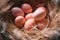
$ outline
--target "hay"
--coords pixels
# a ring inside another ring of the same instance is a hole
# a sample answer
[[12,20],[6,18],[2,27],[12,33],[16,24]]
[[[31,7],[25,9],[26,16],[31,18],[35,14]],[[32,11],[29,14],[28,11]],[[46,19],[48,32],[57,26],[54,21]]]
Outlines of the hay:
[[[52,34],[60,34],[56,31],[60,29],[60,13],[59,15],[60,11],[57,7],[55,7],[54,3],[49,2],[47,3],[48,5],[47,6],[49,11],[48,16],[50,22],[48,26],[46,26],[48,27],[43,30],[42,31],[37,29],[38,28],[33,28],[29,31],[24,30],[23,28],[21,29],[17,28],[15,24],[13,22],[13,17],[12,19],[13,16],[9,13],[12,13],[8,10],[10,9],[12,9],[10,8],[14,6],[11,6],[15,3],[11,3],[12,5],[9,4],[3,4],[1,7],[1,9],[0,14],[3,14],[1,15],[0,16],[1,16],[0,21],[2,22],[0,22],[2,25],[1,26],[5,29],[2,31],[8,31],[6,32],[10,35],[8,37],[12,40],[53,40],[54,38],[53,39],[54,35]],[[4,13],[8,13],[5,15],[3,15]],[[9,1],[7,1],[5,0],[4,3],[6,1],[6,3]],[[4,7],[3,8],[3,6],[4,6]],[[5,24],[5,25],[4,26],[4,24]]]

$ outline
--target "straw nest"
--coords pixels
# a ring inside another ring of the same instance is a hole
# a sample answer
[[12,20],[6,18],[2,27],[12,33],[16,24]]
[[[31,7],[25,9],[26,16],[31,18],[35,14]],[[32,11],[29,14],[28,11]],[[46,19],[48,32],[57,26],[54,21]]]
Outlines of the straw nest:
[[[12,16],[10,11],[12,7],[14,7],[14,6],[20,6],[23,2],[25,2],[25,1],[19,1],[19,0],[2,0],[0,1],[1,4],[0,4],[0,25],[1,26],[0,29],[4,30],[0,33],[7,32],[8,33],[8,36],[11,40],[54,40],[54,36],[59,35],[59,32],[56,31],[59,30],[60,27],[60,14],[59,13],[60,13],[60,10],[59,10],[60,9],[55,6],[55,4],[53,2],[49,1],[47,2],[47,5],[46,5],[49,11],[47,17],[49,19],[49,25],[47,26],[48,27],[42,30],[43,31],[37,29],[37,28],[33,28],[33,29],[31,29],[30,31],[27,31],[22,28],[22,29],[17,28],[16,25],[13,23],[13,20],[14,20],[13,16]],[[33,4],[32,2],[31,2]],[[28,3],[29,3],[29,2]],[[18,5],[17,5],[18,4]],[[20,4],[20,5],[19,4]]]

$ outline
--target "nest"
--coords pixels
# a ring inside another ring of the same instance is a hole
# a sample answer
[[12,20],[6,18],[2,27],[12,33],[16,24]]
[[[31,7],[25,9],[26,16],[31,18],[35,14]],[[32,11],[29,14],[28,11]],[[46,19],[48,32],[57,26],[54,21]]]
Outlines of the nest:
[[[20,1],[19,0],[3,0],[1,1],[1,6],[0,6],[0,33],[3,34],[5,37],[8,37],[9,39],[6,39],[6,40],[55,40],[56,37],[57,37],[57,39],[56,40],[58,40],[58,35],[60,35],[58,31],[60,29],[60,14],[59,13],[60,13],[60,11],[59,8],[56,7],[54,3],[52,3],[51,1],[48,1],[47,3],[46,6],[48,8],[49,11],[48,11],[48,16],[47,17],[48,17],[49,21],[51,22],[49,23],[48,27],[44,29],[41,31],[35,28],[31,29],[30,31],[26,31],[26,30],[24,30],[23,28],[22,29],[17,28],[13,21],[14,20],[14,17],[11,15],[11,11],[10,11],[12,7],[15,7],[15,6],[20,6],[22,3],[26,2],[32,4],[34,3],[34,1],[30,1],[28,2],[28,0],[25,1],[23,0],[23,1],[20,0]],[[22,2],[20,3],[20,2]],[[16,4],[16,3],[18,3]],[[37,5],[37,3],[36,4]],[[17,4],[19,4],[17,5]],[[3,3],[2,2],[3,2]],[[35,6],[35,5],[34,5]],[[57,35],[57,36],[56,36]],[[4,40],[5,40],[5,39]]]

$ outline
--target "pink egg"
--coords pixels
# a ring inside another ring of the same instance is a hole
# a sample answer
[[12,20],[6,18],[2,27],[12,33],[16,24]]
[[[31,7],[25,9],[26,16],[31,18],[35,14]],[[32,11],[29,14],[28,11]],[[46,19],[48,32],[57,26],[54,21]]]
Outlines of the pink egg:
[[12,7],[12,13],[14,17],[19,16],[24,16],[24,13],[22,9],[18,7],[14,7],[13,9]]
[[26,15],[25,18],[27,20],[33,18],[33,13],[30,13]]
[[45,18],[39,22],[37,26],[38,29],[42,30],[48,26],[49,24],[49,19],[47,18]]
[[46,13],[47,13],[45,8],[44,7],[40,7],[36,9],[33,15],[33,16],[36,21],[40,21],[46,17]]
[[30,4],[26,3],[24,3],[24,5],[23,3],[21,7],[25,13],[31,13],[32,12],[32,8]]
[[24,27],[25,30],[29,30],[34,27],[36,23],[34,19],[30,19],[26,21]]
[[22,27],[25,22],[25,20],[23,16],[17,16],[15,19],[15,24],[20,27]]

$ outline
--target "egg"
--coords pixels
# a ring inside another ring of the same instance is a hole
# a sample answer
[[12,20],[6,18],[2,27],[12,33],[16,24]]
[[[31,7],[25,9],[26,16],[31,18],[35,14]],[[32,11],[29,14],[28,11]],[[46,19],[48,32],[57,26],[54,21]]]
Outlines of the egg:
[[17,7],[13,7],[15,8],[11,8],[13,9],[11,10],[14,17],[19,16],[24,16],[24,12],[21,8]]
[[25,22],[25,18],[22,16],[17,16],[15,19],[15,23],[18,27],[22,27]]
[[39,22],[37,26],[38,29],[42,30],[48,26],[49,24],[49,19],[47,18],[45,18]]
[[31,13],[32,12],[32,8],[30,4],[26,3],[24,3],[24,5],[23,3],[21,7],[25,13]]
[[24,27],[25,30],[29,30],[33,28],[35,26],[36,22],[34,19],[30,19],[26,21]]
[[47,13],[45,8],[44,7],[40,7],[36,9],[33,15],[33,17],[36,21],[40,21],[46,17],[46,13]]
[[33,18],[33,13],[30,13],[26,15],[25,18],[27,20]]

